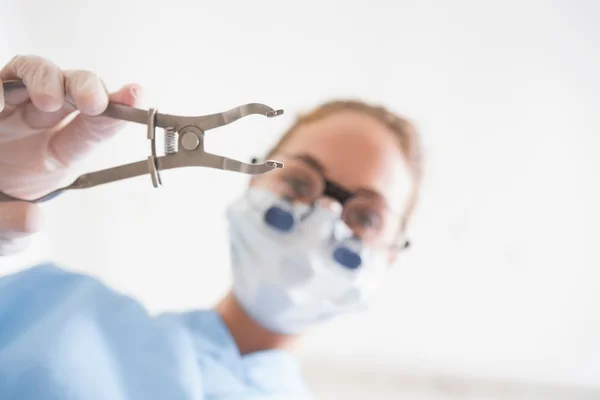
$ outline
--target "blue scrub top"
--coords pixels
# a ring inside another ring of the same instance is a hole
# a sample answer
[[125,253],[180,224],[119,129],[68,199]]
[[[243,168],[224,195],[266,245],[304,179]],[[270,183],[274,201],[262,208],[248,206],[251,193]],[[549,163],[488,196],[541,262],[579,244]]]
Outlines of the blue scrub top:
[[265,351],[241,356],[226,326],[218,314],[212,311],[200,311],[164,314],[153,318],[137,301],[115,292],[94,278],[66,271],[52,265],[43,265],[0,278],[0,399],[21,400],[142,400],[259,399],[313,399],[302,378],[299,365],[292,355],[277,350]]

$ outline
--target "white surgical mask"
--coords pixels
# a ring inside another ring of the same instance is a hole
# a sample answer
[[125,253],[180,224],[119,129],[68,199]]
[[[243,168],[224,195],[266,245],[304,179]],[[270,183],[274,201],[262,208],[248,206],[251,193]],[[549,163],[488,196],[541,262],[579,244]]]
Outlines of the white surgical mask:
[[364,249],[334,212],[323,207],[292,206],[270,192],[262,189],[251,188],[227,209],[231,245],[233,274],[233,292],[240,304],[251,317],[267,329],[280,333],[289,334],[297,333],[314,324],[331,318],[348,311],[364,309],[377,291],[387,267],[385,254]]

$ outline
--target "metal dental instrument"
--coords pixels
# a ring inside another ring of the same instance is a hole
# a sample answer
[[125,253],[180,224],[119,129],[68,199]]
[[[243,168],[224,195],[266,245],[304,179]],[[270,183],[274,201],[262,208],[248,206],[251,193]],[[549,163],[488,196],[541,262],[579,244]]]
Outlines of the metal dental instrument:
[[[210,153],[204,152],[204,132],[229,124],[244,117],[254,114],[263,115],[269,118],[275,117],[283,114],[283,110],[276,110],[263,104],[257,103],[246,104],[221,113],[199,116],[180,116],[158,113],[156,109],[143,110],[119,104],[110,103],[101,116],[147,125],[147,137],[150,141],[151,154],[146,160],[135,162],[82,175],[69,185],[54,191],[42,197],[32,200],[19,199],[0,192],[0,202],[15,201],[41,202],[51,199],[65,190],[84,189],[139,176],[145,174],[149,174],[154,188],[162,186],[160,171],[185,167],[205,167],[252,175],[264,174],[279,168],[283,168],[283,163],[271,160],[258,164],[250,164]],[[156,128],[164,128],[164,156],[157,156],[155,132]],[[21,80],[14,80],[3,82],[4,93],[27,89]]]

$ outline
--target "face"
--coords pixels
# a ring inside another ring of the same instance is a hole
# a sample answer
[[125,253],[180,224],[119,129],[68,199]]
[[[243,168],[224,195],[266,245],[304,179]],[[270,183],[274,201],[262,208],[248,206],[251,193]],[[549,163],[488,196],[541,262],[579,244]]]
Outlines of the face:
[[[386,227],[385,239],[397,236],[403,212],[409,200],[412,187],[409,169],[393,132],[377,119],[357,111],[345,111],[335,113],[317,121],[300,126],[271,158],[284,162],[285,168],[253,179],[252,185],[260,185],[262,181],[273,181],[278,177],[273,174],[285,174],[289,165],[288,174],[298,164],[295,157],[300,157],[304,164],[316,170],[329,181],[350,193],[356,194],[365,199],[378,199],[377,207],[385,208],[387,212],[380,214]],[[321,200],[327,199],[329,206],[339,206],[339,202],[321,195]],[[318,190],[322,193],[323,187]]]
[[271,158],[284,162],[284,168],[253,177],[251,184],[255,190],[249,191],[230,207],[228,212],[234,280],[233,292],[237,300],[251,317],[269,330],[285,334],[297,334],[317,323],[321,323],[343,313],[368,306],[384,279],[385,272],[398,253],[400,223],[412,191],[411,174],[394,133],[376,119],[356,111],[337,112],[315,122],[303,124],[289,136]]

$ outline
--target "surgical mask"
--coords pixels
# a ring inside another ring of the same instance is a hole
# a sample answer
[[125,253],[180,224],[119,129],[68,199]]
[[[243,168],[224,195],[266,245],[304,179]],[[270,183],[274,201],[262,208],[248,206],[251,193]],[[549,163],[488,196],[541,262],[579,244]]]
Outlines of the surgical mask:
[[345,312],[365,309],[378,289],[387,268],[386,253],[367,250],[357,240],[353,239],[351,232],[333,211],[319,206],[292,205],[267,190],[252,187],[227,209],[229,226],[234,295],[249,316],[266,328],[275,332],[286,334],[299,333],[314,324],[325,321]]

